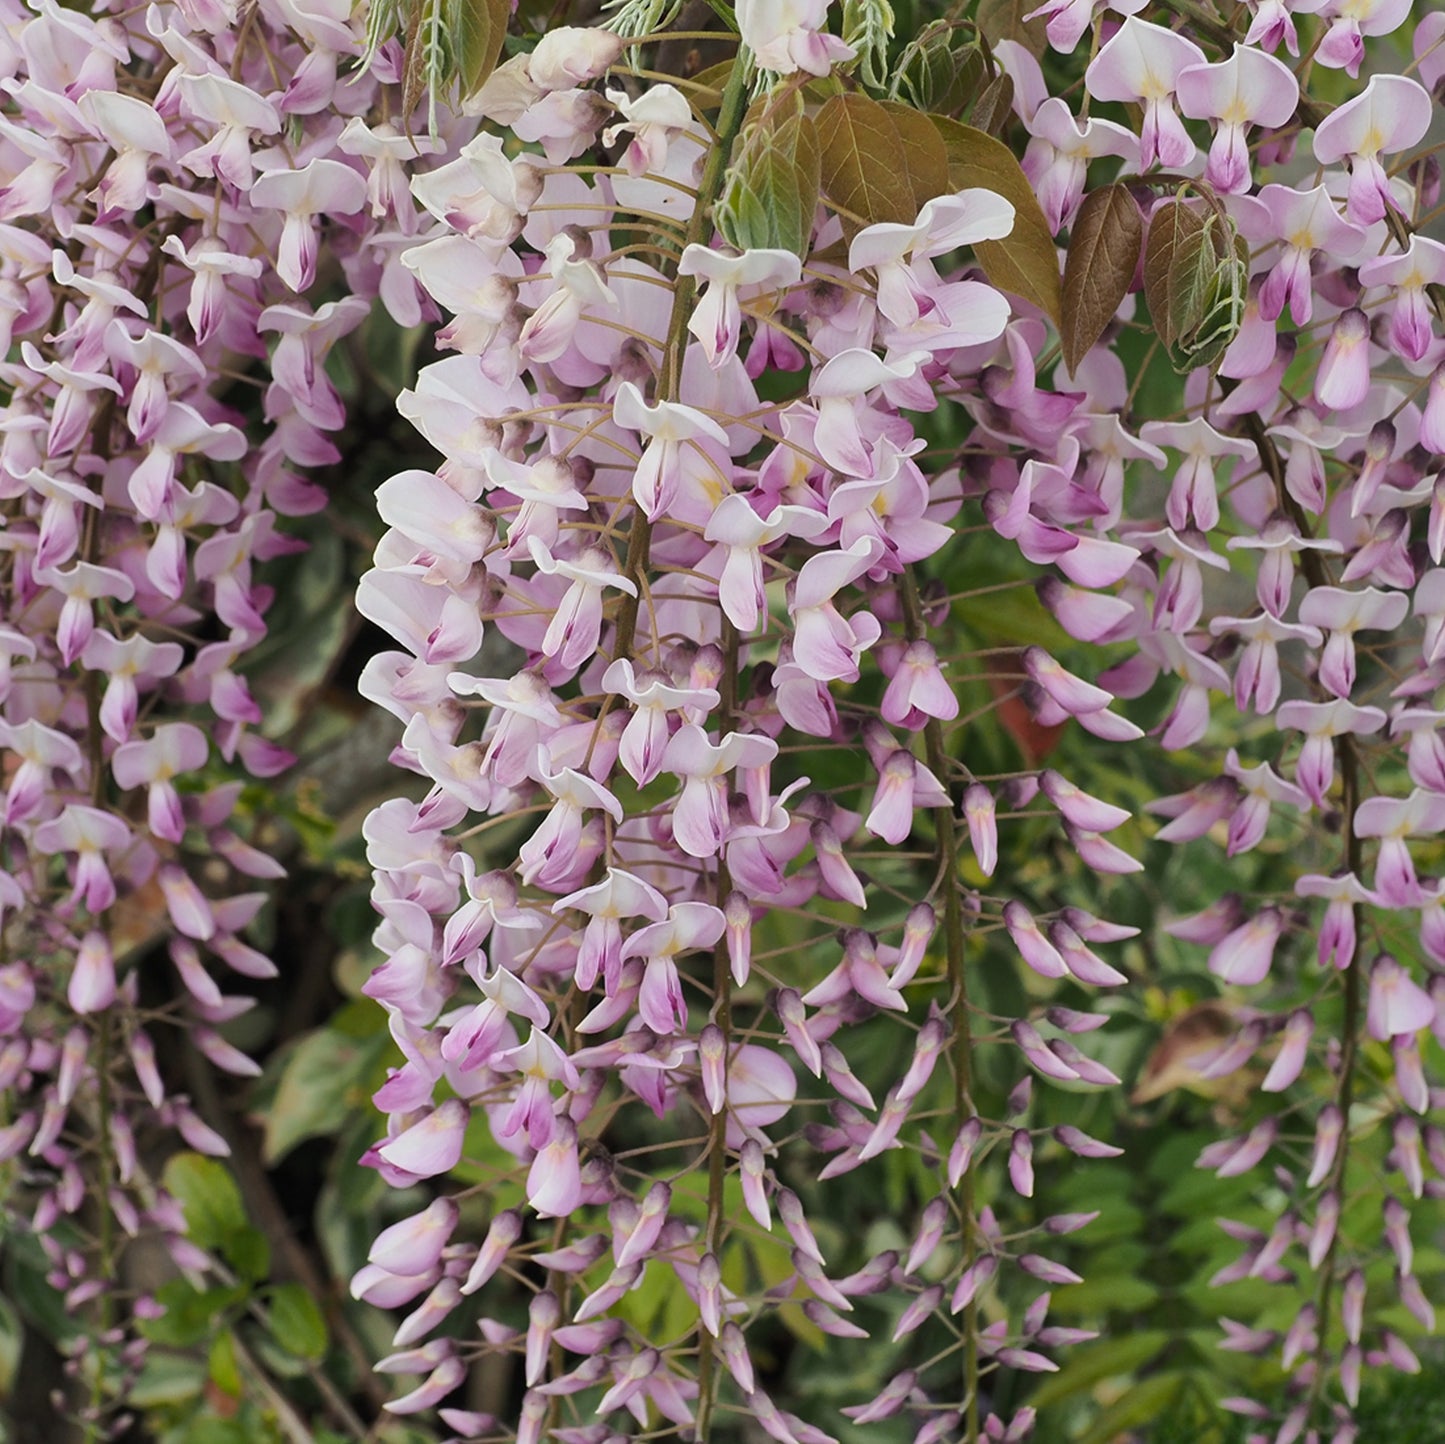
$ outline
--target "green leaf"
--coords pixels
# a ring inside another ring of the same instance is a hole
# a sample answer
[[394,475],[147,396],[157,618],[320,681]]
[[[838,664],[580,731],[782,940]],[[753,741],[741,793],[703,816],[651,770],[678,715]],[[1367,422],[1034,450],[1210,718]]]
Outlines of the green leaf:
[[270,1246],[264,1234],[254,1227],[247,1226],[234,1233],[224,1244],[224,1254],[242,1280],[253,1284],[263,1281],[270,1272]]
[[731,73],[734,62],[732,57],[707,67],[690,77],[688,92],[693,103],[704,110],[715,110],[720,106],[727,81]]
[[7,1299],[0,1295],[0,1399],[8,1398],[12,1391],[19,1362],[23,1340],[23,1326],[14,1305]]
[[1100,1383],[1109,1378],[1131,1374],[1155,1358],[1170,1343],[1172,1335],[1167,1330],[1145,1330],[1079,1346],[1072,1350],[1058,1373],[1040,1382],[1030,1397],[1030,1403],[1041,1409],[1074,1395],[1091,1392]]
[[1058,1289],[1053,1297],[1053,1312],[1072,1317],[1088,1316],[1103,1310],[1114,1310],[1124,1313],[1139,1312],[1153,1304],[1159,1298],[1160,1288],[1146,1279],[1120,1275],[1087,1276],[1083,1283]]
[[328,1341],[327,1327],[319,1307],[310,1293],[301,1284],[290,1283],[277,1286],[269,1291],[268,1302],[270,1327],[273,1338],[282,1348],[302,1359],[319,1359],[325,1354]]
[[1062,291],[1056,247],[1032,188],[1013,153],[1002,142],[976,128],[936,115],[929,117],[944,141],[949,163],[951,187],[956,190],[980,186],[1006,198],[1015,208],[1014,229],[1005,240],[978,243],[974,249],[990,283],[1037,305],[1059,325],[1062,317]]
[[321,1028],[301,1038],[287,1056],[274,1099],[264,1118],[263,1160],[271,1166],[308,1138],[332,1135],[342,1128],[355,1101],[349,1096],[363,1084],[390,1042],[385,1034],[361,1041],[330,1028]]
[[819,110],[816,123],[820,150],[822,188],[826,200],[839,215],[847,240],[866,226],[881,222],[912,224],[919,208],[908,173],[901,164],[905,154],[904,141],[887,107],[858,93],[835,95]]
[[807,256],[821,185],[819,145],[815,125],[805,111],[801,92],[784,87],[759,105],[745,125],[714,215],[719,231],[738,250],[768,248],[788,250],[801,258]]
[[391,38],[397,29],[401,18],[401,8],[399,0],[372,0],[367,13],[365,46],[362,59],[363,72],[369,68],[377,51],[384,42]]
[[181,1405],[198,1397],[205,1388],[208,1372],[197,1359],[158,1349],[148,1351],[140,1375],[127,1394],[127,1402],[135,1408],[146,1410]]
[[243,1286],[219,1287],[200,1291],[183,1278],[169,1281],[156,1292],[156,1301],[166,1310],[162,1316],[139,1323],[140,1331],[153,1342],[183,1348],[194,1346],[209,1337],[219,1316],[226,1310],[240,1303],[249,1291]]
[[209,1378],[223,1393],[239,1399],[244,1389],[236,1358],[234,1334],[229,1329],[216,1334],[209,1351],[208,1364]]
[[181,1204],[186,1215],[189,1237],[202,1249],[218,1249],[247,1226],[247,1218],[239,1191],[228,1169],[220,1161],[192,1152],[176,1154],[167,1164],[162,1176],[162,1184]]
[[1201,316],[1191,334],[1181,340],[1181,348],[1189,368],[1216,366],[1239,331],[1243,318],[1249,275],[1248,247],[1229,219],[1210,216],[1207,222],[1213,264],[1205,290]]
[[209,1413],[197,1417],[188,1426],[183,1436],[184,1444],[256,1444],[255,1437],[241,1420],[221,1418]]
[[1079,1438],[1079,1444],[1112,1444],[1115,1440],[1132,1435],[1132,1431],[1155,1421],[1177,1402],[1182,1392],[1190,1386],[1190,1377],[1186,1371],[1166,1371],[1135,1382],[1123,1395],[1102,1412],[1089,1430]]
[[888,0],[843,0],[843,40],[858,52],[857,67],[870,86],[880,90],[886,86],[888,45],[894,34],[896,21],[893,7]]
[[919,112],[936,113],[961,119],[972,107],[987,81],[988,67],[981,48],[974,42],[959,44],[960,37],[968,33],[953,22],[941,20],[928,23],[905,47],[899,58],[890,92],[891,98],[908,100]]
[[495,68],[501,52],[511,11],[507,0],[449,0],[448,7],[451,36],[461,97],[466,99],[478,91]]
[[1145,228],[1138,208],[1126,186],[1115,183],[1087,195],[1073,223],[1063,278],[1061,339],[1064,359],[1071,374],[1114,317],[1133,280],[1138,264]]

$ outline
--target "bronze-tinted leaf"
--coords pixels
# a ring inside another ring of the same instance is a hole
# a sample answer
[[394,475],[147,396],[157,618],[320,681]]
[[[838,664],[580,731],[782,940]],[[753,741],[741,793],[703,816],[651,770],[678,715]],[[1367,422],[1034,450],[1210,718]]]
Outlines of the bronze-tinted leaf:
[[969,120],[973,126],[991,135],[1001,136],[1011,118],[1014,95],[1014,81],[1005,71],[985,80],[977,93],[977,98],[970,111]]
[[1143,222],[1137,206],[1125,185],[1113,184],[1091,193],[1085,199],[1073,224],[1064,272],[1061,336],[1064,360],[1071,373],[1102,334],[1124,298],[1135,275],[1143,242]]
[[1238,330],[1243,314],[1248,274],[1248,251],[1229,216],[1211,205],[1193,208],[1177,197],[1158,206],[1151,217],[1145,252],[1145,292],[1151,320],[1178,371],[1217,365]]
[[1056,247],[1031,186],[1009,148],[984,132],[937,115],[928,117],[942,137],[948,155],[951,188],[981,187],[994,191],[1012,203],[1016,213],[1014,229],[1005,240],[979,243],[974,249],[991,283],[1040,307],[1057,324],[1061,324],[1062,292]]
[[1199,288],[1198,264],[1205,227],[1204,217],[1179,198],[1160,203],[1151,214],[1145,251],[1144,278],[1145,294],[1154,328],[1166,347],[1172,347],[1180,332],[1189,326],[1191,314],[1203,304]]
[[902,163],[906,171],[917,210],[934,197],[950,193],[952,189],[948,153],[940,135],[928,116],[902,103],[886,101],[880,103],[891,118],[902,140]]
[[1179,1089],[1221,1100],[1231,1107],[1243,1106],[1261,1075],[1259,1069],[1243,1070],[1218,1078],[1207,1075],[1204,1068],[1239,1032],[1244,1019],[1234,1005],[1221,1000],[1207,1000],[1187,1008],[1170,1019],[1146,1061],[1129,1102],[1137,1107]]
[[773,100],[755,106],[746,122],[713,216],[720,232],[731,245],[740,250],[764,248],[787,249],[803,258],[807,255],[820,193],[819,145],[813,120],[805,113],[802,95],[795,90],[780,92]]
[[991,44],[1003,39],[1014,40],[1025,46],[1035,57],[1041,57],[1048,46],[1044,20],[1040,19],[1025,21],[1024,16],[1039,8],[1034,0],[979,0],[974,17],[979,29]]
[[865,226],[879,222],[912,223],[919,209],[907,170],[903,167],[904,141],[888,109],[863,95],[853,93],[834,96],[821,107],[816,119],[824,197],[840,216],[846,236],[850,238]]
[[404,55],[402,109],[409,135],[411,119],[423,93],[425,76],[420,38],[423,5],[419,3],[410,8],[406,16],[406,28],[404,38]]
[[705,110],[716,109],[721,103],[723,91],[735,63],[731,58],[701,70],[692,76],[683,87],[685,93],[694,104]]

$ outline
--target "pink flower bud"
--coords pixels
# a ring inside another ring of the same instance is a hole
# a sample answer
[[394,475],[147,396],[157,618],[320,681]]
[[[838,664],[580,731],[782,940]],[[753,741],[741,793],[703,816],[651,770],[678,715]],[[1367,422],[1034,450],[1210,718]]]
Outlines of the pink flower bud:
[[947,1160],[947,1175],[950,1187],[956,1188],[971,1164],[973,1152],[982,1135],[983,1127],[980,1119],[974,1117],[967,1120],[959,1130]]
[[950,1300],[950,1311],[957,1314],[973,1302],[981,1288],[991,1279],[998,1269],[998,1260],[994,1255],[986,1254],[981,1256],[964,1270]]
[[1027,1274],[1049,1284],[1059,1286],[1079,1283],[1083,1281],[1082,1276],[1054,1261],[1032,1254],[1024,1254],[1018,1260],[1018,1265]]
[[382,1159],[391,1166],[420,1178],[431,1177],[450,1171],[461,1158],[468,1115],[467,1105],[457,1098],[444,1103],[382,1145],[378,1151]]
[[994,799],[988,789],[979,783],[973,783],[964,791],[963,810],[969,831],[971,844],[980,869],[986,877],[992,875],[997,864],[998,849]]
[[110,1006],[116,995],[114,964],[109,942],[100,932],[90,931],[82,938],[67,989],[67,1000],[74,1011],[82,1015],[98,1011]]
[[1008,1164],[1009,1176],[1015,1190],[1024,1197],[1032,1197],[1034,1189],[1033,1156],[1032,1138],[1026,1129],[1018,1129],[1011,1137]]
[[1317,1206],[1315,1222],[1308,1239],[1307,1256],[1311,1267],[1318,1269],[1329,1252],[1334,1240],[1340,1212],[1340,1198],[1337,1192],[1331,1191],[1323,1194]]
[[745,1141],[740,1152],[740,1168],[743,1199],[748,1211],[761,1227],[767,1230],[771,1230],[771,1216],[764,1183],[765,1173],[765,1162],[761,1145],[753,1138]]
[[368,1260],[392,1274],[412,1277],[428,1273],[436,1266],[457,1222],[459,1211],[455,1201],[443,1196],[435,1200],[426,1209],[384,1229],[374,1242],[368,1255]]
[[935,1284],[925,1289],[912,1300],[900,1316],[892,1335],[892,1341],[896,1343],[914,1331],[937,1311],[943,1299],[944,1289],[941,1284]]

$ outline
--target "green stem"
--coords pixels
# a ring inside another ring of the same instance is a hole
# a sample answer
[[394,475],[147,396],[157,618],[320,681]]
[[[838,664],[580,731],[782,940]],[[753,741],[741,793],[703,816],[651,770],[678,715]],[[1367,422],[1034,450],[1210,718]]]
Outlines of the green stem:
[[1237,38],[1228,23],[1192,0],[1173,0],[1173,10],[1188,21],[1205,37],[1227,48],[1231,47]]
[[[750,67],[746,48],[741,46],[724,90],[717,126],[717,139],[709,152],[693,212],[683,239],[683,246],[706,243],[712,231],[711,209],[720,194],[732,146],[740,129],[746,106]],[[613,657],[631,656],[640,606],[645,590],[650,557],[651,521],[639,511],[634,512],[623,571],[635,587],[636,596],[624,596],[617,617]],[[679,275],[675,278],[672,309],[655,391],[657,401],[678,401],[684,355],[697,284],[695,277]]]
[[[97,1020],[96,1063],[98,1085],[96,1131],[99,1223],[96,1268],[103,1281],[115,1278],[114,1237],[114,1216],[109,1197],[115,1170],[109,1127],[112,1108],[111,1085],[111,1064],[112,1012],[107,1008]],[[105,1424],[107,1344],[103,1343],[93,1351],[89,1414],[85,1424],[85,1444],[100,1444],[111,1433]],[[99,1334],[103,1340],[113,1326],[112,1290],[108,1287],[101,1291],[97,1301]]]
[[[1334,1101],[1341,1118],[1341,1136],[1324,1190],[1342,1195],[1350,1154],[1350,1115],[1354,1099],[1363,999],[1363,969],[1357,954],[1343,973],[1344,1009],[1339,1070]],[[1344,734],[1335,739],[1334,750],[1342,787],[1341,834],[1344,840],[1343,867],[1357,878],[1363,870],[1363,843],[1356,834],[1355,819],[1360,799],[1359,748],[1353,735]],[[1310,1390],[1311,1413],[1320,1405],[1328,1377],[1329,1347],[1329,1320],[1338,1273],[1339,1223],[1320,1264],[1316,1309],[1317,1341],[1314,1375]],[[1279,504],[1304,538],[1311,534],[1307,516],[1285,487],[1282,460],[1260,417],[1252,412],[1245,420],[1245,429],[1259,452],[1264,467],[1275,483]],[[1300,554],[1300,566],[1311,589],[1328,586],[1333,581],[1319,551],[1308,548]],[[1363,906],[1357,902],[1352,909],[1355,936],[1363,934]]]
[[[99,1221],[96,1263],[97,1275],[106,1282],[116,1277],[115,1219],[109,1196],[117,1178],[109,1125],[112,1113],[112,1066],[113,1008],[106,1008],[96,1020],[95,1057],[98,1114],[95,1127]],[[109,1345],[104,1342],[114,1323],[113,1293],[107,1286],[97,1299],[99,1346],[93,1350],[89,1416],[85,1426],[86,1444],[98,1444],[110,1435],[103,1422],[106,1404],[106,1367]],[[106,774],[101,721],[100,673],[94,669],[86,671],[83,687],[87,716],[87,747],[90,772],[90,802],[95,807],[103,806]],[[92,422],[93,450],[103,461],[111,455],[111,429],[114,413],[114,396],[107,396]],[[100,526],[93,508],[87,518],[81,549],[82,560],[94,564],[100,556]]]
[[[723,93],[714,142],[709,152],[682,245],[706,244],[712,233],[712,208],[722,189],[728,161],[746,110],[750,64],[745,46],[740,48]],[[652,527],[649,518],[634,509],[623,570],[632,583],[636,595],[623,597],[617,616],[613,654],[617,658],[632,656],[640,608],[647,591]],[[654,394],[657,401],[679,400],[683,364],[698,282],[693,276],[675,276],[670,318]],[[725,1228],[724,1191],[726,1172],[726,1110],[711,1120],[708,1148],[709,1167],[706,1233],[707,1248],[716,1254]],[[712,1337],[700,1328],[698,1369],[699,1387],[697,1439],[707,1440],[716,1405],[717,1373]],[[731,973],[725,942],[720,942],[714,954],[715,1019],[724,1036],[724,1068],[731,1029]],[[737,631],[725,622],[721,716],[726,723],[736,708]],[[731,885],[725,861],[719,858],[716,881],[718,906],[722,907]]]
[[[727,1153],[727,1112],[726,1105],[711,1118],[707,1148],[709,1165],[705,1249],[720,1261],[725,1223],[725,1188]],[[715,946],[713,960],[714,1020],[723,1035],[724,1096],[732,1034],[732,975],[726,935]],[[716,1361],[712,1335],[701,1329],[699,1336],[698,1382],[699,1390],[697,1439],[707,1441],[717,1400]],[[729,727],[736,709],[739,638],[736,628],[725,617],[723,625],[724,662],[721,679],[720,726]],[[725,856],[720,853],[717,866],[715,904],[723,910],[732,886]]]
[[[1351,1142],[1350,1115],[1353,1106],[1363,998],[1363,970],[1357,953],[1345,971],[1343,1035],[1335,1100],[1341,1119],[1341,1135],[1324,1191],[1343,1196]],[[1338,1271],[1339,1226],[1338,1222],[1318,1271],[1316,1362],[1310,1397],[1312,1410],[1320,1403],[1328,1374],[1329,1348],[1329,1323]],[[1363,845],[1355,834],[1354,821],[1359,802],[1359,758],[1354,736],[1347,734],[1336,739],[1336,756],[1342,780],[1342,832],[1345,839],[1344,867],[1357,877],[1363,865]],[[1360,937],[1363,927],[1363,906],[1357,903],[1352,907],[1355,934]]]
[[[951,1006],[954,1118],[959,1127],[972,1112],[972,1033],[965,962],[966,932],[959,881],[959,856],[956,809],[951,805],[947,816],[938,819],[939,861],[944,893],[944,935]],[[963,1322],[966,1444],[977,1444],[979,1436],[978,1377],[978,1308],[976,1299],[965,1306]],[[974,1213],[973,1171],[971,1162],[958,1183],[963,1269],[972,1265],[977,1253]],[[948,776],[950,760],[945,745],[941,720],[931,717],[923,731],[928,768],[942,781]],[[902,600],[909,640],[922,640],[926,632],[917,585],[911,569],[904,570]]]

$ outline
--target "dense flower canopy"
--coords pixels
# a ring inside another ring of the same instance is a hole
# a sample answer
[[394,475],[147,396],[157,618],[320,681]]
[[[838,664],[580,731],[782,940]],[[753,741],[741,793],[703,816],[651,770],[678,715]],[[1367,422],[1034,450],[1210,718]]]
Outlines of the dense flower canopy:
[[[1048,1211],[1048,1178],[1122,1151],[1086,1128],[1120,1078],[1107,1035],[1166,934],[1225,1023],[1190,1062],[1195,1079],[1257,1078],[1197,1162],[1255,1189],[1216,1285],[1259,1282],[1250,1323],[1222,1319],[1224,1350],[1266,1360],[1224,1402],[1261,1440],[1352,1439],[1365,1369],[1419,1370],[1410,1339],[1427,1333],[1445,1137],[1430,1117],[1445,1020],[1445,891],[1431,870],[1445,823],[1445,485],[1445,256],[1430,124],[1445,65],[1445,13],[1314,0],[1235,7],[1051,2],[1006,36],[969,17],[898,35],[888,4],[739,0],[732,29],[679,33],[721,49],[718,65],[660,68],[678,7],[628,0],[600,24],[531,32],[503,6],[335,6],[174,4],[90,15],[40,2],[6,10],[0,310],[5,319],[0,743],[5,750],[0,1161],[26,1160],[21,1203],[70,1311],[89,1309],[114,1369],[90,1359],[90,1437],[118,1433],[162,1303],[106,1291],[123,1244],[85,1216],[91,1201],[129,1237],[157,1233],[192,1276],[217,1266],[136,1143],[162,1125],[203,1155],[228,1146],[156,1064],[155,1032],[178,1022],[215,1069],[259,1072],[227,1030],[253,1003],[218,980],[275,974],[250,929],[282,871],[244,828],[246,785],[290,768],[247,679],[276,595],[261,567],[297,549],[287,524],[337,504],[305,474],[334,466],[348,416],[335,353],[373,314],[436,345],[396,406],[426,445],[375,490],[381,534],[354,606],[379,637],[358,688],[396,719],[395,788],[363,824],[378,960],[360,991],[385,1013],[390,1056],[363,1165],[408,1200],[350,1281],[355,1299],[404,1313],[379,1368],[405,1381],[387,1411],[437,1417],[455,1439],[776,1438],[1023,1439],[1048,1428],[1046,1374],[1094,1334],[1051,1313],[1096,1211]],[[803,1418],[778,1382],[777,1329],[891,1361],[871,1385]],[[1207,860],[1168,917],[1142,916],[1124,900],[1147,837]],[[831,1181],[892,1191],[892,1239],[859,1251],[829,1207]],[[1183,790],[1151,795],[1138,761],[1169,752]],[[468,1386],[500,1359],[511,1384],[481,1402]],[[1024,596],[1026,624],[997,631],[990,610]],[[162,950],[184,1000],[156,1002]]]

